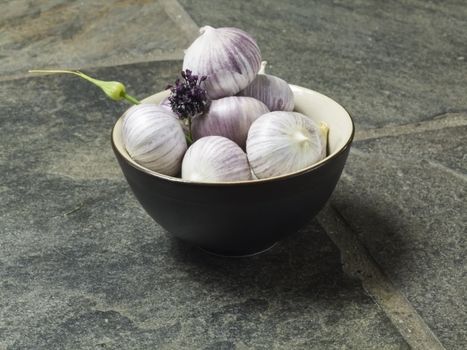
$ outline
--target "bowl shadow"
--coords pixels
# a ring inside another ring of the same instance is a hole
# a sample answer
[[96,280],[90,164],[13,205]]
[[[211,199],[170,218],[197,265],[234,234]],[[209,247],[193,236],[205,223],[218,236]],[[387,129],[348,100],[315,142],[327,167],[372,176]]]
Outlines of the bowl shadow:
[[[390,276],[400,270],[407,270],[407,266],[411,266],[416,263],[416,257],[412,254],[413,250],[407,233],[413,228],[414,222],[408,222],[401,216],[395,215],[396,208],[388,208],[387,206],[383,212],[370,203],[366,203],[364,200],[344,198],[334,195],[331,201],[333,210],[344,222],[353,235],[353,239],[357,240],[374,260],[381,269]],[[346,233],[340,232],[333,232],[338,240],[341,239],[337,236]]]
[[343,273],[339,251],[316,221],[312,220],[305,228],[279,242],[269,250],[253,256],[236,258],[215,256],[175,238],[171,238],[171,254],[176,263],[190,270],[192,278],[209,290],[213,288],[227,296],[243,295],[245,290],[250,290],[252,295],[265,295],[279,299],[285,297],[291,299],[303,297],[310,299],[332,299],[350,290],[361,288],[359,281],[350,279]]

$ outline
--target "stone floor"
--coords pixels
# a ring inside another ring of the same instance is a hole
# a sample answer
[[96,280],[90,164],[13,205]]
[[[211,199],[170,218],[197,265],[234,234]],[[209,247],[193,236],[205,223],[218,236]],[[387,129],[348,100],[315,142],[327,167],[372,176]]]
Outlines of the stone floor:
[[[114,0],[105,2],[56,0],[42,1],[11,0],[2,5],[0,16],[0,251],[0,349],[463,349],[467,348],[466,276],[467,88],[467,6],[462,1],[430,2],[412,0],[403,2],[348,1],[230,1],[222,0],[172,1]],[[306,227],[262,255],[246,259],[223,259],[210,256],[173,238],[144,213],[125,181],[110,148],[109,135],[113,123],[128,105],[108,101],[100,91],[70,76],[28,76],[27,69],[53,67],[81,68],[98,78],[123,81],[134,96],[142,97],[162,89],[178,75],[184,50],[195,36],[199,25],[219,26],[237,26],[251,33],[258,41],[271,72],[292,83],[323,92],[344,105],[353,116],[358,130],[344,173],[327,207]]]

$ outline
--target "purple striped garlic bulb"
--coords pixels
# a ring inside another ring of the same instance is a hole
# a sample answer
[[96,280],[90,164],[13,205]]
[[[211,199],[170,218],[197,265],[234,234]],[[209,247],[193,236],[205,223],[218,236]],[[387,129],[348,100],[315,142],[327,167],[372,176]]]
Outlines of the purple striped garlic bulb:
[[227,182],[251,180],[252,176],[247,157],[241,148],[231,140],[220,136],[208,136],[198,140],[189,147],[183,159],[182,166],[182,178],[194,182]]
[[125,148],[132,159],[143,166],[149,169],[162,174],[173,176],[179,174],[183,157],[187,149],[187,145],[182,127],[177,116],[171,111],[164,107],[153,104],[139,104],[131,107],[126,111],[123,117],[122,135]]
[[207,76],[208,79],[204,82],[204,86],[210,99],[217,99],[222,97],[235,95],[250,84],[254,79],[261,65],[261,55],[260,50],[255,40],[248,33],[236,28],[214,28],[210,26],[205,26],[200,29],[201,35],[192,43],[190,47],[186,50],[183,63],[183,70],[190,69],[195,75],[202,76]]
[[293,111],[294,107],[294,95],[288,83],[282,79],[272,75],[265,74],[265,68],[268,62],[263,61],[261,65],[261,69],[255,79],[246,88],[239,92],[238,96],[249,96],[257,99],[263,102],[268,107],[270,111]]
[[231,96],[212,101],[207,113],[197,116],[192,119],[192,132],[194,140],[207,136],[223,136],[233,141],[242,148],[245,149],[246,141],[249,128],[254,121],[262,115],[269,112],[269,109],[260,101],[250,97],[236,96]]
[[248,135],[246,146],[248,158],[251,168],[257,177],[261,179],[288,174],[301,170],[323,159],[326,155],[326,139],[323,135],[324,129],[310,118],[302,114],[294,112],[275,111],[264,115],[257,119],[251,126]]

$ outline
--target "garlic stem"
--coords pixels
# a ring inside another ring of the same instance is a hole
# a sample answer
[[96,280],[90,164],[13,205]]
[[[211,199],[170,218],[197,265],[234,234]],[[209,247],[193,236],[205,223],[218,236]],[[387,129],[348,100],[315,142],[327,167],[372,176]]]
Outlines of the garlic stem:
[[88,81],[102,89],[104,92],[110,99],[118,101],[124,99],[135,105],[140,103],[137,99],[126,93],[125,87],[122,83],[114,81],[104,81],[93,78],[79,71],[67,70],[29,70],[29,73],[41,73],[64,74],[70,74],[78,76]]
[[262,61],[261,64],[260,68],[258,72],[258,74],[265,74],[265,70],[268,63],[267,61]]
[[325,147],[324,148],[324,153],[325,151],[324,157],[328,155],[330,151],[329,150],[329,143],[328,139],[329,135],[329,127],[326,122],[321,121],[319,126],[320,128],[320,130]]
[[140,104],[140,102],[135,98],[130,95],[129,95],[125,93],[124,98],[128,101],[136,105],[136,104]]
[[200,34],[204,34],[206,31],[210,31],[214,29],[216,29],[211,26],[208,25],[201,27],[199,31]]

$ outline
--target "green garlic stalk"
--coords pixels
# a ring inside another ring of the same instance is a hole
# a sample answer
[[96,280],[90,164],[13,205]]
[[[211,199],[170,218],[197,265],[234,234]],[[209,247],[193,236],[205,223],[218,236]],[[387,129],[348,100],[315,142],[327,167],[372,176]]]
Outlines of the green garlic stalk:
[[114,81],[104,81],[93,78],[79,71],[65,70],[29,70],[30,73],[43,73],[72,74],[80,77],[92,83],[102,89],[107,96],[111,99],[117,101],[124,99],[135,105],[140,103],[137,99],[127,94],[125,87],[122,83]]

